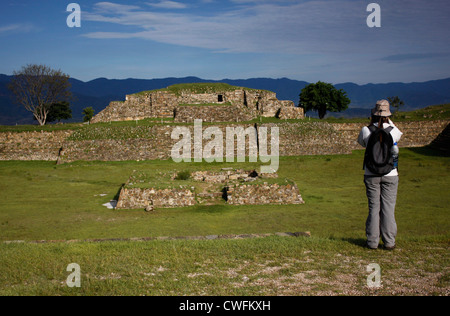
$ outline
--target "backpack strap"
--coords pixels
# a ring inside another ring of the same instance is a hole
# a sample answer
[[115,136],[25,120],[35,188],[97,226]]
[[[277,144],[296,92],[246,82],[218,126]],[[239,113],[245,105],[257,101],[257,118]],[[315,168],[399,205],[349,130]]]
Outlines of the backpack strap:
[[379,128],[374,125],[370,125],[369,127],[368,125],[368,128],[372,134],[374,132]]
[[[370,125],[369,127],[368,125],[368,128],[372,134],[374,132],[379,128],[374,125]],[[387,131],[385,132],[390,133],[394,128],[392,126],[390,126],[384,130]]]
[[391,126],[385,129],[385,130],[388,134],[391,133],[391,132],[394,128]]

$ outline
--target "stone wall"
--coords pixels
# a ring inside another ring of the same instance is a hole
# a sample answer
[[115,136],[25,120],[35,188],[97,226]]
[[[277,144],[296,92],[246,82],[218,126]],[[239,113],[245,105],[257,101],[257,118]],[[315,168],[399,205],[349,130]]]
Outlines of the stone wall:
[[[69,162],[82,160],[89,161],[120,161],[135,160],[140,161],[144,160],[167,159],[172,157],[171,148],[180,140],[171,138],[172,132],[176,126],[162,125],[156,125],[145,129],[145,133],[140,129],[141,134],[139,138],[118,139],[112,138],[69,140],[64,142],[59,161],[62,162]],[[194,157],[195,152],[194,135],[194,127],[192,123],[187,126],[191,136],[191,157]],[[249,155],[250,150],[257,152],[257,142],[250,144],[247,136],[246,140],[245,155]],[[217,125],[218,130],[220,130],[223,136],[224,156],[226,153],[226,125]],[[249,128],[250,132],[255,132],[254,126],[246,124],[232,125],[229,127],[241,128],[244,132]],[[234,136],[234,155],[237,156],[238,150],[237,142],[238,138]],[[202,129],[203,132],[212,126],[205,125]],[[204,140],[202,148],[210,141]],[[110,137],[116,137],[115,133]],[[134,133],[127,132],[131,135]],[[99,136],[94,134],[93,137]]]
[[[395,122],[395,124],[403,134],[403,135],[399,143],[399,147],[419,147],[429,145],[445,128],[450,122],[449,120],[438,120],[434,121],[425,121],[403,122]],[[369,124],[359,123],[332,123],[331,125],[336,132],[341,136],[342,141],[349,150],[361,149],[362,147],[357,142],[357,138],[362,127],[366,126]]]
[[177,185],[177,172],[170,177],[171,188],[154,188],[161,185],[161,182],[166,183],[169,177],[165,174],[157,176],[154,172],[150,175],[140,172],[134,173],[122,188],[116,207],[118,209],[145,209],[149,211],[155,208],[168,208],[192,206],[197,204],[206,205],[217,205],[225,202],[231,205],[264,204],[304,204],[296,184],[285,179],[283,184],[269,183],[263,181],[280,181],[272,179],[278,178],[278,174],[259,174],[255,171],[229,169],[219,171],[198,171],[192,172],[189,179],[184,179],[189,183],[184,185]]
[[170,156],[170,148],[165,147],[171,143],[170,134],[168,139],[161,138],[155,139],[136,139],[118,140],[114,139],[106,140],[94,140],[68,141],[64,143],[59,159],[60,163],[64,163],[83,160],[86,161],[125,161],[132,160],[137,161],[161,159],[168,159]]
[[[279,150],[281,156],[319,155],[342,154],[351,153],[351,150],[348,146],[342,134],[336,131],[333,125],[325,122],[304,122],[300,123],[263,124],[262,126],[270,127],[278,125],[280,133]],[[354,137],[354,135],[349,135],[350,137]]]
[[[104,127],[110,134],[100,137],[95,129],[91,127],[75,131],[33,132],[0,132],[0,160],[38,160],[57,161],[59,156],[61,162],[70,162],[79,160],[96,161],[117,161],[167,159],[171,158],[171,149],[178,140],[172,140],[170,136],[175,126],[165,125],[156,125],[148,127],[132,126],[127,127],[127,135],[122,136],[122,127]],[[298,123],[283,122],[276,124],[257,124],[257,127],[265,126],[270,127],[278,126],[280,131],[280,156],[286,156],[334,154],[344,154],[362,148],[356,141],[361,128],[366,124],[360,123],[334,123],[302,121]],[[449,123],[448,119],[438,121],[404,122],[395,123],[404,134],[399,144],[400,147],[418,147],[430,144],[444,129]],[[255,128],[249,124],[215,125],[220,129],[225,137],[227,127]],[[79,138],[75,137],[84,131],[94,131],[91,138],[85,135]],[[188,127],[193,138],[193,124],[189,124]],[[246,144],[246,155],[250,151]],[[204,125],[203,130],[212,126]],[[195,146],[191,141],[192,152]],[[238,149],[235,145],[235,154]],[[207,144],[205,139],[203,146]]]
[[279,184],[269,184],[265,183],[263,184],[238,184],[228,187],[227,194],[227,203],[233,205],[253,205],[276,204],[305,204],[296,185],[292,184],[281,185]]
[[114,101],[109,104],[107,108],[95,116],[91,121],[91,123],[118,121],[141,120],[151,115],[151,111],[149,107],[141,106],[135,106],[135,103],[131,102]]
[[[305,204],[295,184],[265,184],[237,184],[226,187],[226,198],[227,204],[234,205],[253,205],[276,204]],[[135,188],[124,188],[121,190],[116,209],[145,209],[149,206],[156,208],[165,208],[186,207],[198,204],[196,200],[197,196],[195,192],[186,188],[175,189]],[[217,195],[224,196],[220,191]]]
[[0,133],[0,160],[33,160],[56,161],[58,158],[61,148],[65,142],[65,140],[74,132],[69,130],[70,131],[38,132],[6,132]]
[[448,156],[450,156],[450,123],[439,136],[434,140],[430,146],[435,149],[439,150],[444,153]]
[[[249,171],[250,170],[234,169],[227,170],[223,169],[219,172],[207,171],[196,171],[191,173],[191,179],[197,182],[203,182],[216,184],[219,183],[227,183],[239,181],[242,182],[251,182],[257,179],[261,179],[278,178],[278,174],[276,173],[267,174],[263,173],[259,173],[255,170]],[[175,176],[171,179],[175,179]]]
[[277,114],[278,118],[283,120],[288,119],[303,119],[304,117],[304,109],[299,107],[294,107],[292,102],[292,106],[282,106]]
[[[119,121],[141,120],[147,118],[174,118],[179,122],[190,122],[194,119],[201,119],[210,122],[245,121],[251,120],[259,116],[274,117],[285,107],[290,108],[282,113],[283,118],[298,119],[304,119],[304,114],[302,110],[293,110],[295,107],[293,101],[281,101],[276,98],[276,93],[263,90],[241,89],[237,89],[232,91],[217,91],[213,93],[192,93],[188,91],[182,91],[178,94],[168,91],[155,91],[131,95],[127,95],[125,102],[111,102],[108,107],[103,110],[92,119],[91,123]],[[201,107],[206,104],[211,106]],[[186,106],[187,105],[199,105],[197,106]],[[225,106],[225,104],[232,107]]]
[[168,92],[163,91],[159,91],[152,94],[143,94],[127,95],[125,101],[113,101],[102,111],[95,116],[91,121],[91,123],[122,121],[141,120],[147,118],[162,118],[173,117],[175,107],[178,105],[176,96]]
[[144,209],[148,206],[163,208],[170,208],[191,206],[196,204],[195,193],[189,189],[159,189],[151,188],[147,189],[139,188],[133,188],[129,189],[124,187],[121,191],[119,199],[117,204],[116,209]]
[[178,99],[178,104],[208,104],[217,103],[215,104],[229,103],[235,106],[239,106],[239,107],[244,105],[245,91],[243,90],[237,90],[233,91],[227,91],[211,93],[204,93],[194,94],[190,92],[186,91],[182,91]]
[[209,106],[205,106],[199,105],[197,106],[193,105],[191,106],[180,106],[176,108],[175,113],[175,122],[185,122],[189,123],[194,122],[195,119],[201,119],[205,122],[235,122],[252,120],[254,116],[251,112],[244,108],[240,108],[236,106],[229,105]]

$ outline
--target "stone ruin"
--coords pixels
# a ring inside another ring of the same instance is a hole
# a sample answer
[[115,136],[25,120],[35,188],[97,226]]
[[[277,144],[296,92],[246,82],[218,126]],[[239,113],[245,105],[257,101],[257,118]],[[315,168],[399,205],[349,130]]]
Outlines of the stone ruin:
[[258,117],[277,117],[281,119],[304,119],[304,109],[295,106],[293,101],[283,101],[277,100],[276,93],[268,91],[238,87],[225,84],[199,83],[200,84],[174,85],[165,89],[143,92],[126,96],[125,102],[117,101],[111,102],[108,107],[92,118],[91,123],[119,121],[141,120],[151,118],[172,119],[176,122],[190,123],[197,119],[201,119],[206,122],[239,122],[252,120]]
[[[121,189],[116,209],[144,209],[151,212],[154,208],[167,208],[184,207],[196,205],[218,205],[222,204],[237,205],[293,204],[305,204],[295,183],[287,179],[278,179],[278,174],[258,174],[255,170],[249,171],[225,168],[218,172],[210,171],[202,171],[190,172],[187,180],[177,182],[179,172],[171,175],[160,174],[158,178],[147,179],[147,175],[141,173],[132,175],[128,181]],[[172,184],[167,186],[161,185],[163,177]]]

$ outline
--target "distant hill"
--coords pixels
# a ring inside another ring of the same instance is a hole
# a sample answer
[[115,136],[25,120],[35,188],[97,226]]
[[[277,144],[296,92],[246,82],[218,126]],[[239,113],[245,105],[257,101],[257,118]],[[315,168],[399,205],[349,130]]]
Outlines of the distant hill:
[[[293,80],[285,78],[278,79],[264,78],[240,79],[207,80],[195,77],[186,77],[182,78],[144,79],[125,79],[121,80],[101,78],[86,82],[71,78],[72,92],[75,98],[71,103],[73,115],[72,121],[81,121],[82,117],[81,113],[83,108],[92,106],[97,113],[104,109],[111,101],[124,101],[125,95],[150,90],[165,88],[174,84],[208,82],[223,82],[231,85],[259,89],[269,90],[277,93],[278,100],[291,100],[298,104],[300,91],[309,83],[304,81]],[[419,83],[392,83],[359,85],[352,83],[336,84],[336,88],[345,90],[352,101],[348,110],[342,113],[330,114],[337,117],[359,117],[368,115],[367,109],[372,108],[375,101],[392,96],[398,96],[407,103],[403,110],[413,110],[423,108],[430,105],[450,103],[450,78]],[[12,102],[11,93],[7,88],[12,76],[0,75],[0,125],[9,125],[33,123],[31,114]],[[307,113],[312,117],[315,113]]]

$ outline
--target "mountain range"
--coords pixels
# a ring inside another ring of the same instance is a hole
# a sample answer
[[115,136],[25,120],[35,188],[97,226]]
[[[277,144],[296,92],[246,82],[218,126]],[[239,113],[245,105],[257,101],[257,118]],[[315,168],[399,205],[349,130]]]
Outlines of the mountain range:
[[[85,108],[91,106],[97,113],[104,109],[111,101],[120,101],[125,99],[125,95],[143,91],[164,88],[174,84],[185,83],[214,82],[221,82],[236,86],[275,91],[279,100],[291,100],[298,104],[300,91],[309,83],[305,81],[301,81],[284,78],[278,79],[267,78],[208,80],[195,77],[185,77],[183,78],[146,79],[112,79],[100,78],[86,82],[70,78],[71,88],[74,98],[71,102],[73,117],[72,121],[82,121],[81,111]],[[397,96],[405,102],[404,110],[416,110],[431,105],[450,103],[450,78],[419,83],[391,83],[358,85],[354,83],[335,84],[336,89],[343,89],[351,100],[349,109],[341,113],[330,113],[330,115],[338,117],[363,117],[368,115],[368,109],[372,108],[377,100]],[[36,124],[31,114],[22,107],[14,104],[11,92],[7,89],[12,76],[0,74],[0,125],[31,124]],[[315,113],[307,113],[308,116],[315,116]]]

